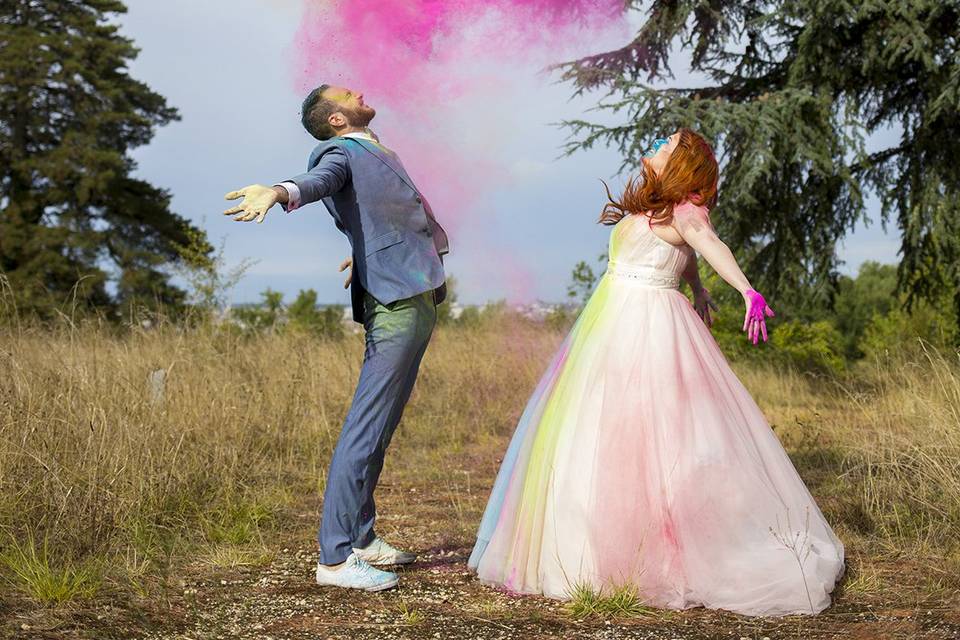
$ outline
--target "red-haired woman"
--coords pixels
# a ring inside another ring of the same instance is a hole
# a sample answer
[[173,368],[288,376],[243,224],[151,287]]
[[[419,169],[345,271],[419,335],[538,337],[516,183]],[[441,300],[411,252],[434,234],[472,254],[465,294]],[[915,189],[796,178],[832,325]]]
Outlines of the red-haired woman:
[[[567,599],[578,586],[603,591],[627,586],[651,606],[675,609],[703,606],[752,615],[814,614],[829,606],[831,592],[844,569],[844,547],[829,526],[756,403],[728,365],[709,330],[711,299],[697,277],[695,250],[743,297],[746,310],[743,327],[750,341],[767,340],[765,317],[774,314],[740,269],[729,249],[715,234],[708,213],[716,198],[718,166],[708,142],[687,128],[658,143],[618,202],[611,197],[600,221],[612,225],[607,270],[528,402],[504,459],[487,506],[469,564],[483,582],[514,591]],[[694,290],[694,305],[677,289],[682,277]]]

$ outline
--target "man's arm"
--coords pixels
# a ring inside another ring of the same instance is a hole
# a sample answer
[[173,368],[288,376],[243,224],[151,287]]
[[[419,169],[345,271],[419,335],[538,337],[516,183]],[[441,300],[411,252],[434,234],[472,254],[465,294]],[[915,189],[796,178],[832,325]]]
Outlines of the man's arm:
[[350,169],[347,157],[344,151],[338,146],[332,146],[321,156],[316,164],[306,172],[280,184],[280,188],[291,187],[287,190],[291,202],[286,210],[291,211],[295,208],[311,203],[338,192],[348,181],[350,177]]
[[339,191],[346,183],[349,178],[349,166],[345,153],[337,147],[331,147],[308,172],[299,175],[288,181],[270,186],[256,184],[226,194],[226,200],[244,199],[240,204],[225,211],[225,215],[239,214],[233,219],[244,222],[254,220],[261,224],[271,206],[277,203],[283,204],[287,213],[301,206],[321,199]]
[[296,189],[295,183],[289,182],[285,182],[271,186],[277,195],[277,203],[284,205],[285,210],[290,210],[297,207],[288,208],[288,205],[292,205],[294,199],[291,192]]

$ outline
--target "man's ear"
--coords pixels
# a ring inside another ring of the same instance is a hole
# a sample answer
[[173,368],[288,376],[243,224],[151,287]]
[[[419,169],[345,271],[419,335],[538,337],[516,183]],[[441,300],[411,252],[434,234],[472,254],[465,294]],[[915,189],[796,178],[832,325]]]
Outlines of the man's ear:
[[340,112],[335,112],[328,117],[328,122],[332,127],[336,128],[340,128],[347,125],[347,121],[344,115]]

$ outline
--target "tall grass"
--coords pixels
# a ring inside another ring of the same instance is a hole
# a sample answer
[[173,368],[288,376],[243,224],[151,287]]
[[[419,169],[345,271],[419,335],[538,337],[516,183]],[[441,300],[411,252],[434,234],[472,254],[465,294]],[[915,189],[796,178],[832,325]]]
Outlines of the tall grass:
[[[191,556],[234,567],[268,557],[264,539],[292,518],[291,507],[316,499],[358,375],[363,349],[362,336],[326,341],[291,334],[245,337],[217,329],[181,330],[171,326],[123,334],[94,326],[59,330],[10,329],[0,335],[0,577],[35,599],[52,602],[90,596],[104,580],[133,582]],[[891,551],[907,549],[944,568],[960,558],[956,537],[960,520],[960,368],[956,355],[916,349],[866,363],[846,378],[818,378],[791,371],[738,365],[737,371],[767,415],[829,518],[847,535],[862,536]],[[388,462],[391,472],[434,487],[463,538],[476,527],[478,500],[463,498],[489,486],[495,463],[529,395],[563,333],[506,318],[470,328],[440,327],[427,354],[415,393],[402,424]],[[451,456],[473,457],[476,476],[451,474]]]
[[873,384],[865,389],[847,389],[852,423],[848,438],[860,440],[849,455],[845,477],[858,487],[865,511],[869,514],[878,534],[889,546],[898,547],[908,540],[916,551],[945,550],[952,556],[954,569],[960,569],[960,365],[960,354],[944,354],[920,342],[920,348],[912,350],[910,357],[876,358],[865,364],[864,378]]
[[857,362],[849,374],[843,377],[809,375],[787,370],[771,370],[756,366],[738,368],[739,376],[752,391],[830,519],[854,534],[861,534],[887,551],[915,553],[945,560],[945,566],[932,561],[931,566],[949,570],[960,569],[960,365],[960,353],[937,350],[921,340],[889,350],[886,354]]
[[[183,332],[172,326],[122,336],[95,326],[58,331],[10,330],[0,336],[0,553],[31,537],[46,542],[46,562],[63,564],[87,558],[121,560],[135,573],[162,566],[195,549],[259,544],[265,530],[278,526],[293,501],[321,493],[327,465],[358,376],[363,350],[362,336],[326,341],[295,335],[264,335],[251,338],[213,329]],[[405,459],[412,473],[448,482],[442,457],[463,450],[464,444],[498,436],[513,420],[545,357],[560,337],[520,325],[504,335],[495,330],[439,331],[426,357],[417,391],[401,427],[412,454]],[[155,371],[166,371],[160,395]],[[5,576],[20,582],[9,561]],[[207,555],[232,557],[223,551]]]

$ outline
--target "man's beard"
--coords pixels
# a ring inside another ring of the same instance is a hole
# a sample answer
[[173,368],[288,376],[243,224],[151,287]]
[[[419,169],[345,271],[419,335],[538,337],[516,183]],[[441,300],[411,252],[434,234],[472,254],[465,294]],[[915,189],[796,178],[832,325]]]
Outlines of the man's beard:
[[366,106],[361,106],[356,109],[350,110],[341,108],[340,111],[345,115],[351,127],[367,127],[377,113],[372,107]]

